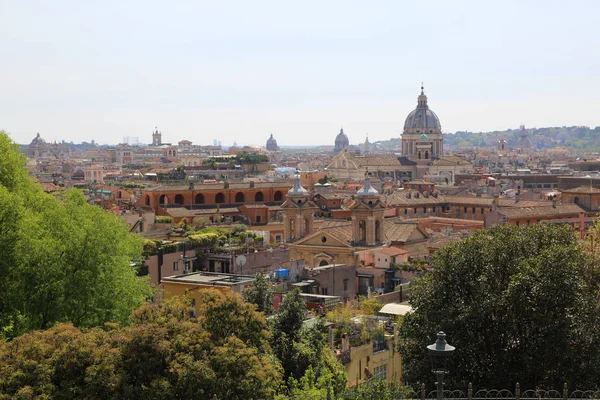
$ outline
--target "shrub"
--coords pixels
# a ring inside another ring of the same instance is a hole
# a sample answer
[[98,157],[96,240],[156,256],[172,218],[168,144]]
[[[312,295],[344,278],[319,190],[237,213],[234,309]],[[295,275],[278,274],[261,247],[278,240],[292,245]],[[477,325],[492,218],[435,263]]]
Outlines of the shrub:
[[173,221],[172,217],[168,216],[156,216],[155,218],[155,222],[158,223],[172,223]]

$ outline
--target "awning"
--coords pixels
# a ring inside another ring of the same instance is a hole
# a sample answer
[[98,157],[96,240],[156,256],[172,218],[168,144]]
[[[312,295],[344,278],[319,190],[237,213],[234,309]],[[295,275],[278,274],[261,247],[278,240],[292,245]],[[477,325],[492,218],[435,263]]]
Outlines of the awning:
[[399,315],[405,315],[410,312],[412,311],[412,307],[409,305],[394,303],[391,303],[384,305],[379,312],[380,313],[384,314]]

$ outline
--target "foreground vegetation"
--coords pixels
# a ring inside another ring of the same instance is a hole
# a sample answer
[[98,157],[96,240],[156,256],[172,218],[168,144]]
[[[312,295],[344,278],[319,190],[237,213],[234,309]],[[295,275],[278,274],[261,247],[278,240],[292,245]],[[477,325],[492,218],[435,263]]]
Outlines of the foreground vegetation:
[[423,381],[431,387],[433,376],[424,346],[433,342],[437,331],[442,330],[448,334],[448,341],[457,348],[450,365],[451,374],[448,378],[450,387],[466,387],[470,381],[476,387],[499,388],[513,388],[518,381],[522,389],[545,388],[560,389],[565,382],[572,388],[591,389],[600,387],[600,349],[597,345],[600,341],[600,316],[597,261],[591,257],[590,241],[580,244],[569,227],[538,224],[525,227],[504,226],[478,232],[464,240],[450,245],[436,253],[432,261],[432,270],[414,285],[411,294],[411,302],[416,311],[406,316],[400,329],[405,379],[416,388]]
[[139,237],[129,234],[127,226],[115,216],[87,203],[82,193],[76,190],[65,191],[60,197],[49,196],[26,174],[24,158],[5,133],[0,130],[0,241],[0,337],[11,338],[32,330],[48,328],[60,322],[71,322],[76,326],[85,328],[101,325],[106,322],[126,323],[132,310],[140,306],[152,293],[147,280],[137,277],[130,261],[141,258],[142,242]]

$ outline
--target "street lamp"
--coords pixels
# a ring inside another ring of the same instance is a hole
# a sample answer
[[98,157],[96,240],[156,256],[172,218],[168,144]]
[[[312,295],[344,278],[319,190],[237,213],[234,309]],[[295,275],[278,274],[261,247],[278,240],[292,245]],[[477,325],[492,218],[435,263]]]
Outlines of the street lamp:
[[443,400],[443,384],[444,375],[448,373],[447,366],[447,361],[452,352],[455,350],[455,347],[448,344],[445,339],[446,335],[444,332],[440,331],[437,335],[437,341],[433,344],[426,346],[431,358],[432,366],[432,371],[437,379],[437,400]]

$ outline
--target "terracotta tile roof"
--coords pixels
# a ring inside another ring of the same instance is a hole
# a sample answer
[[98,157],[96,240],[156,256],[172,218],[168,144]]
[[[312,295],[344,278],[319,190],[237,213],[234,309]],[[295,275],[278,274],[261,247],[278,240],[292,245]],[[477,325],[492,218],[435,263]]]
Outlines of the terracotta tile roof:
[[[386,204],[395,206],[399,205],[412,206],[425,205],[429,205],[433,206],[439,204],[447,203],[444,197],[439,194],[437,198],[431,195],[425,196],[417,191],[409,190],[403,191],[395,191],[390,195],[384,197]],[[410,193],[410,198],[408,197]]]
[[376,251],[391,256],[395,256],[405,254],[409,253],[408,252],[408,251],[393,247],[383,247],[385,248],[376,249]]
[[409,238],[414,232],[414,231],[419,229],[418,223],[411,223],[401,222],[397,218],[392,220],[384,220],[384,235],[387,240],[394,242],[406,242]]
[[[419,229],[418,223],[407,223],[397,218],[389,218],[383,220],[384,224],[384,236],[388,241],[397,242],[406,242],[415,230]],[[352,221],[325,221],[317,231],[325,231],[337,238],[345,242],[351,242],[352,238]]]
[[345,242],[350,242],[352,239],[352,223],[349,221],[326,221],[319,227],[318,231],[324,231],[341,240]]
[[600,189],[595,188],[590,186],[581,186],[576,188],[570,189],[565,189],[561,191],[564,193],[568,193],[587,194],[596,194],[600,193]]
[[508,207],[499,209],[498,212],[510,219],[521,218],[535,218],[556,217],[574,215],[585,212],[582,208],[575,204],[565,204],[561,205],[557,205],[556,208],[552,206],[540,207]]
[[351,159],[356,162],[360,167],[375,166],[401,166],[400,162],[397,157],[391,156],[358,156]]
[[53,183],[47,182],[45,183],[40,183],[40,187],[41,186],[43,191],[47,193],[49,193],[61,190],[61,188]]

